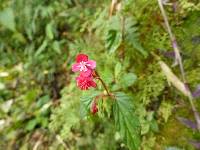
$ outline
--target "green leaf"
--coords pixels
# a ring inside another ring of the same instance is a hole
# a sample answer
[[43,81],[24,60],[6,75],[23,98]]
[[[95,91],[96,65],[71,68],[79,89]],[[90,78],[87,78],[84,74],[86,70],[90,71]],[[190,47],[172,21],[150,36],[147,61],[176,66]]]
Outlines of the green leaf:
[[46,36],[51,40],[54,38],[53,29],[52,23],[50,23],[46,25],[46,30],[45,28],[46,32]]
[[49,95],[45,95],[45,96],[40,97],[36,104],[38,106],[36,107],[41,107],[49,101],[50,99]]
[[15,20],[13,10],[11,8],[7,8],[2,11],[0,11],[0,22],[4,27],[9,29],[13,31],[15,31],[16,30],[15,25],[16,27]]
[[45,39],[39,48],[38,48],[35,54],[36,57],[42,53],[45,49],[47,46],[47,41]]
[[146,121],[143,123],[142,123],[141,127],[142,125],[141,131],[142,136],[143,135],[148,133],[150,129],[150,123]]
[[112,53],[116,51],[120,45],[122,41],[122,36],[121,32],[120,32],[116,30],[109,30],[106,36],[106,43],[105,47],[107,48],[110,53]]
[[134,150],[138,150],[140,146],[140,125],[138,117],[134,114],[131,102],[129,97],[125,94],[121,92],[117,92],[119,93],[115,93],[116,101],[114,104],[113,110],[115,122],[115,124],[120,133],[121,137],[122,137],[129,148],[129,149]]
[[[90,109],[90,106],[95,97],[99,95],[101,93],[97,91],[93,91],[92,93],[90,92],[80,98],[81,104],[81,115],[83,118],[87,115],[87,111],[88,113]],[[86,114],[83,114],[84,113]]]
[[131,46],[137,50],[145,57],[147,57],[147,53],[142,46],[140,41],[139,36],[138,27],[136,26],[137,22],[132,18],[130,17],[126,19],[125,22],[125,39]]
[[120,82],[122,86],[122,87],[127,88],[125,87],[129,87],[133,85],[137,79],[137,76],[133,73],[128,73],[126,74],[125,74],[121,77]]
[[62,54],[61,53],[60,45],[58,41],[54,41],[52,45],[53,50],[58,54]]
[[119,61],[115,66],[115,77],[116,77],[120,74],[122,67],[121,63]]
[[25,129],[26,127],[26,130],[30,131],[33,130],[38,123],[37,119],[35,118],[29,121],[28,120],[28,124],[27,122]]
[[28,104],[36,100],[37,97],[40,91],[37,89],[30,89],[25,93],[24,98]]
[[158,124],[156,120],[152,120],[150,126],[151,130],[154,132],[159,132],[159,129]]
[[108,22],[108,24],[105,41],[106,42],[105,44],[106,50],[107,48],[109,52],[112,53],[116,51],[119,47],[121,45],[122,39],[121,26],[120,17],[118,16],[113,16]]
[[103,80],[104,78],[104,82],[107,84],[111,84],[113,82],[114,78],[112,70],[107,67],[103,70],[103,74],[101,76]]

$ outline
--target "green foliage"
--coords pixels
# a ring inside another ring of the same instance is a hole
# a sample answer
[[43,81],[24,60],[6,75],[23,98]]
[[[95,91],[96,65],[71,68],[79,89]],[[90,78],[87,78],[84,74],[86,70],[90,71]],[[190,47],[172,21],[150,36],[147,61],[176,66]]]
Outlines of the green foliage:
[[119,76],[121,71],[122,71],[122,66],[120,62],[118,62],[115,66],[115,70],[114,75],[115,73],[115,77]]
[[155,145],[156,141],[156,137],[153,136],[153,135],[149,135],[151,136],[147,138],[145,137],[144,137],[142,145],[143,145],[143,149],[145,150],[149,150],[153,149],[153,148]]
[[168,120],[168,119],[172,113],[173,105],[169,103],[165,102],[162,102],[160,108],[159,106],[159,111],[157,112],[161,115],[159,116],[163,116],[162,117],[166,123]]
[[60,134],[62,138],[64,138],[69,137],[71,128],[76,125],[79,121],[79,114],[80,112],[78,111],[79,105],[78,101],[76,99],[72,99],[70,98],[71,96],[67,89],[65,87],[62,92],[61,102],[61,106],[53,110],[53,112],[51,116],[51,123],[49,127],[51,130],[57,134]]
[[106,28],[106,40],[105,38],[106,44],[106,49],[108,49],[110,53],[112,53],[116,51],[120,46],[121,45],[130,45],[132,48],[137,50],[146,57],[147,55],[147,53],[142,46],[140,42],[139,37],[138,29],[136,19],[135,21],[133,17],[129,17],[125,19],[119,15],[118,15],[111,17],[108,22],[108,26]]
[[139,39],[139,34],[136,20],[132,17],[128,17],[130,18],[126,18],[124,22],[124,28],[125,32],[124,30],[125,33],[124,34],[126,42],[130,45],[135,49],[139,51],[143,56],[147,57],[147,53],[148,55],[147,51],[145,51]]
[[4,27],[9,29],[13,31],[15,31],[15,25],[16,27],[15,23],[13,10],[11,8],[7,8],[3,10],[0,12],[0,22]]
[[[114,98],[115,99],[107,99],[107,101],[114,101],[111,103],[113,106],[113,114],[115,122],[115,125],[117,129],[120,133],[120,135],[124,140],[130,149],[138,149],[140,145],[140,135],[139,137],[140,129],[140,124],[138,119],[134,113],[133,108],[131,105],[131,99],[126,94],[118,92],[119,93],[115,93]],[[81,115],[85,115],[84,116],[90,113],[91,106],[92,102],[96,100],[100,101],[99,96],[101,96],[101,94],[100,92],[92,91],[94,92],[90,92],[86,95],[82,97],[81,98],[81,102],[83,105],[82,112],[81,110]],[[98,105],[99,111],[103,111],[103,109],[100,109],[101,107],[100,103],[98,101]],[[98,112],[99,115],[102,112]]]
[[90,110],[92,101],[94,101],[96,97],[100,95],[100,92],[95,91],[87,93],[87,95],[81,97],[80,100],[83,106],[81,108],[81,115],[84,119],[84,115],[85,116],[90,113]]
[[113,113],[115,121],[115,124],[120,133],[120,134],[130,149],[136,150],[139,148],[140,144],[140,138],[139,136],[140,132],[140,128],[139,121],[135,114],[134,114],[130,99],[126,94],[122,93],[116,93],[115,96],[116,97],[115,102],[113,108]]
[[120,81],[122,85],[124,88],[129,87],[133,85],[137,79],[137,76],[133,73],[128,73],[126,74],[125,74],[122,76]]
[[[117,1],[110,16],[111,1],[103,0],[100,4],[98,0],[68,0],[46,1],[36,0],[32,1],[22,0],[1,0],[0,5],[0,107],[0,149],[46,149],[95,150],[140,149],[148,150],[161,149],[195,149],[187,142],[187,138],[199,140],[199,134],[184,127],[176,120],[176,116],[184,116],[192,119],[188,102],[168,84],[155,59],[151,54],[152,50],[171,66],[173,60],[162,56],[166,52],[172,50],[170,39],[163,25],[163,19],[156,1],[144,0],[131,0]],[[180,0],[176,1],[169,1],[169,5],[165,5],[170,25],[180,47],[187,81],[192,90],[195,90],[200,81],[200,71],[199,67],[200,55],[199,50],[200,46],[199,41],[200,30],[199,15],[199,2],[195,0]],[[75,61],[75,56],[79,53],[87,53],[92,60],[97,61],[97,71],[108,87],[109,91],[115,95],[115,99],[105,96],[106,92],[100,82],[96,80],[97,84],[97,89],[88,92],[77,89],[74,75],[71,71],[71,66]],[[98,113],[94,115],[90,114],[91,102],[98,97]],[[177,66],[171,67],[176,74],[180,76]],[[195,104],[199,109],[199,100]]]
[[106,44],[105,43],[106,50],[107,48],[109,52],[112,53],[116,51],[119,47],[121,45],[122,39],[122,35],[120,23],[121,21],[120,22],[120,18],[119,16],[115,16],[111,18],[108,23],[108,27],[105,29],[107,29],[105,38]]
[[[155,71],[150,75],[146,75],[146,76],[141,78],[139,84],[139,88],[142,90],[138,94],[139,99],[146,105],[148,105],[151,101],[151,99],[155,99],[153,100],[156,101],[157,97],[161,94],[165,87],[166,81],[165,83],[165,79],[163,73],[158,70],[159,69],[157,64],[154,64],[152,65],[150,65],[149,70],[151,70],[153,69]],[[153,65],[155,66],[152,68]]]
[[140,41],[137,22],[133,15],[131,18],[130,16],[126,16],[126,18],[123,17],[123,12],[118,12],[116,15],[112,16],[108,19],[106,15],[105,16],[106,11],[108,13],[106,9],[102,13],[98,14],[98,17],[96,21],[94,22],[93,27],[94,28],[99,30],[95,31],[99,34],[97,35],[101,35],[100,31],[102,31],[102,33],[104,33],[105,48],[111,53],[115,52],[118,48],[119,50],[121,45],[126,47],[124,48],[131,49],[131,51],[135,51],[135,50],[139,51],[142,55],[146,57],[147,56],[147,52],[144,49]]

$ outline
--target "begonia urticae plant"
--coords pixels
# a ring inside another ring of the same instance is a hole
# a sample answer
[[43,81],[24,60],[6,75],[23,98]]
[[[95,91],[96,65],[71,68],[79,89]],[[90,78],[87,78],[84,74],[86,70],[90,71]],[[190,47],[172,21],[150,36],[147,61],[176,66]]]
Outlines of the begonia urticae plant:
[[[87,55],[83,54],[78,54],[76,58],[76,63],[72,65],[72,71],[75,72],[80,72],[79,76],[77,77],[76,78],[76,83],[78,87],[82,90],[87,90],[92,87],[95,88],[96,88],[97,85],[94,79],[96,79],[100,80],[104,87],[109,97],[111,95],[108,91],[108,90],[105,84],[98,74],[96,70],[95,72],[96,64],[97,63],[93,60],[89,60]],[[91,112],[92,114],[96,114],[98,112],[97,101],[98,100],[97,98],[92,102],[91,107]]]
[[[115,122],[115,125],[124,141],[130,149],[134,150],[138,150],[140,146],[140,126],[138,117],[134,114],[133,107],[132,108],[131,98],[124,93],[122,92],[113,92],[111,93],[103,80],[100,76],[95,69],[96,69],[96,63],[94,60],[90,60],[86,54],[78,54],[76,57],[76,63],[72,65],[72,71],[75,72],[79,72],[79,76],[77,78],[76,76],[76,81],[77,87],[78,87],[82,90],[88,90],[94,87],[96,91],[94,91],[89,95],[85,96],[81,98],[81,103],[83,104],[85,112],[89,112],[94,115],[98,113],[104,113],[102,112],[98,112],[110,108],[111,108],[110,112],[114,114],[108,116],[110,117],[112,116]],[[103,103],[108,101],[106,100],[112,100],[112,103],[107,104],[112,106],[106,108],[100,109],[98,108],[104,107],[103,105],[99,105],[99,103],[97,103],[101,100],[101,98]],[[103,87],[105,91],[106,92],[98,91],[98,87],[96,81],[99,80]]]

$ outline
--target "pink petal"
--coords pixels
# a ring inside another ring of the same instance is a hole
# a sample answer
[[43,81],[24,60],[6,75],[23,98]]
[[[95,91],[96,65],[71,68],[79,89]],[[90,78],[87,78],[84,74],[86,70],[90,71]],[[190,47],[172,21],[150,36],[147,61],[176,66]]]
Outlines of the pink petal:
[[[87,63],[87,67],[91,69],[95,69],[96,67],[96,61],[92,60],[88,60]],[[89,64],[89,65],[88,66],[88,64]]]
[[80,69],[79,65],[81,64],[77,63],[75,64],[73,64],[72,67],[72,71],[75,72],[79,71]]
[[92,75],[92,71],[93,70],[89,69],[88,70],[84,72],[85,71],[80,72],[80,76],[86,77],[90,77]]
[[80,81],[81,77],[79,76],[75,78],[76,81]]
[[95,87],[97,86],[95,82],[93,80],[92,76],[86,77],[85,77],[80,74],[76,79],[77,86],[82,90],[87,90],[92,87],[96,88]]
[[78,56],[77,54],[76,61],[77,63],[81,62],[84,61],[82,62],[87,62],[88,60],[88,56],[84,54],[79,54]]

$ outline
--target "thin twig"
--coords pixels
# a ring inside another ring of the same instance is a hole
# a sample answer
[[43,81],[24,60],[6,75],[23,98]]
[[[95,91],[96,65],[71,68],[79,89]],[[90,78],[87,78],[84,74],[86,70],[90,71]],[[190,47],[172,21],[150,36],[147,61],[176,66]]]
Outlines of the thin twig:
[[35,144],[33,148],[33,150],[38,150],[39,147],[42,143],[43,134],[42,136],[41,134],[38,140]]
[[117,4],[117,0],[112,0],[110,7],[109,13],[109,17],[111,17],[112,16],[114,11]]
[[37,150],[38,148],[41,143],[41,141],[37,141],[33,148],[33,150]]
[[[186,81],[185,74],[183,66],[182,59],[180,54],[180,50],[175,37],[173,34],[171,29],[169,23],[168,19],[163,6],[162,0],[158,0],[158,2],[162,15],[164,19],[165,25],[167,29],[168,33],[170,37],[171,43],[172,41],[172,46],[174,50],[175,56],[175,60],[177,64],[178,62],[180,69],[181,73],[184,84],[188,83]],[[189,88],[185,84],[185,87],[188,92],[188,98],[194,114],[197,125],[198,130],[200,131],[200,118],[196,108],[193,102],[193,97]]]

